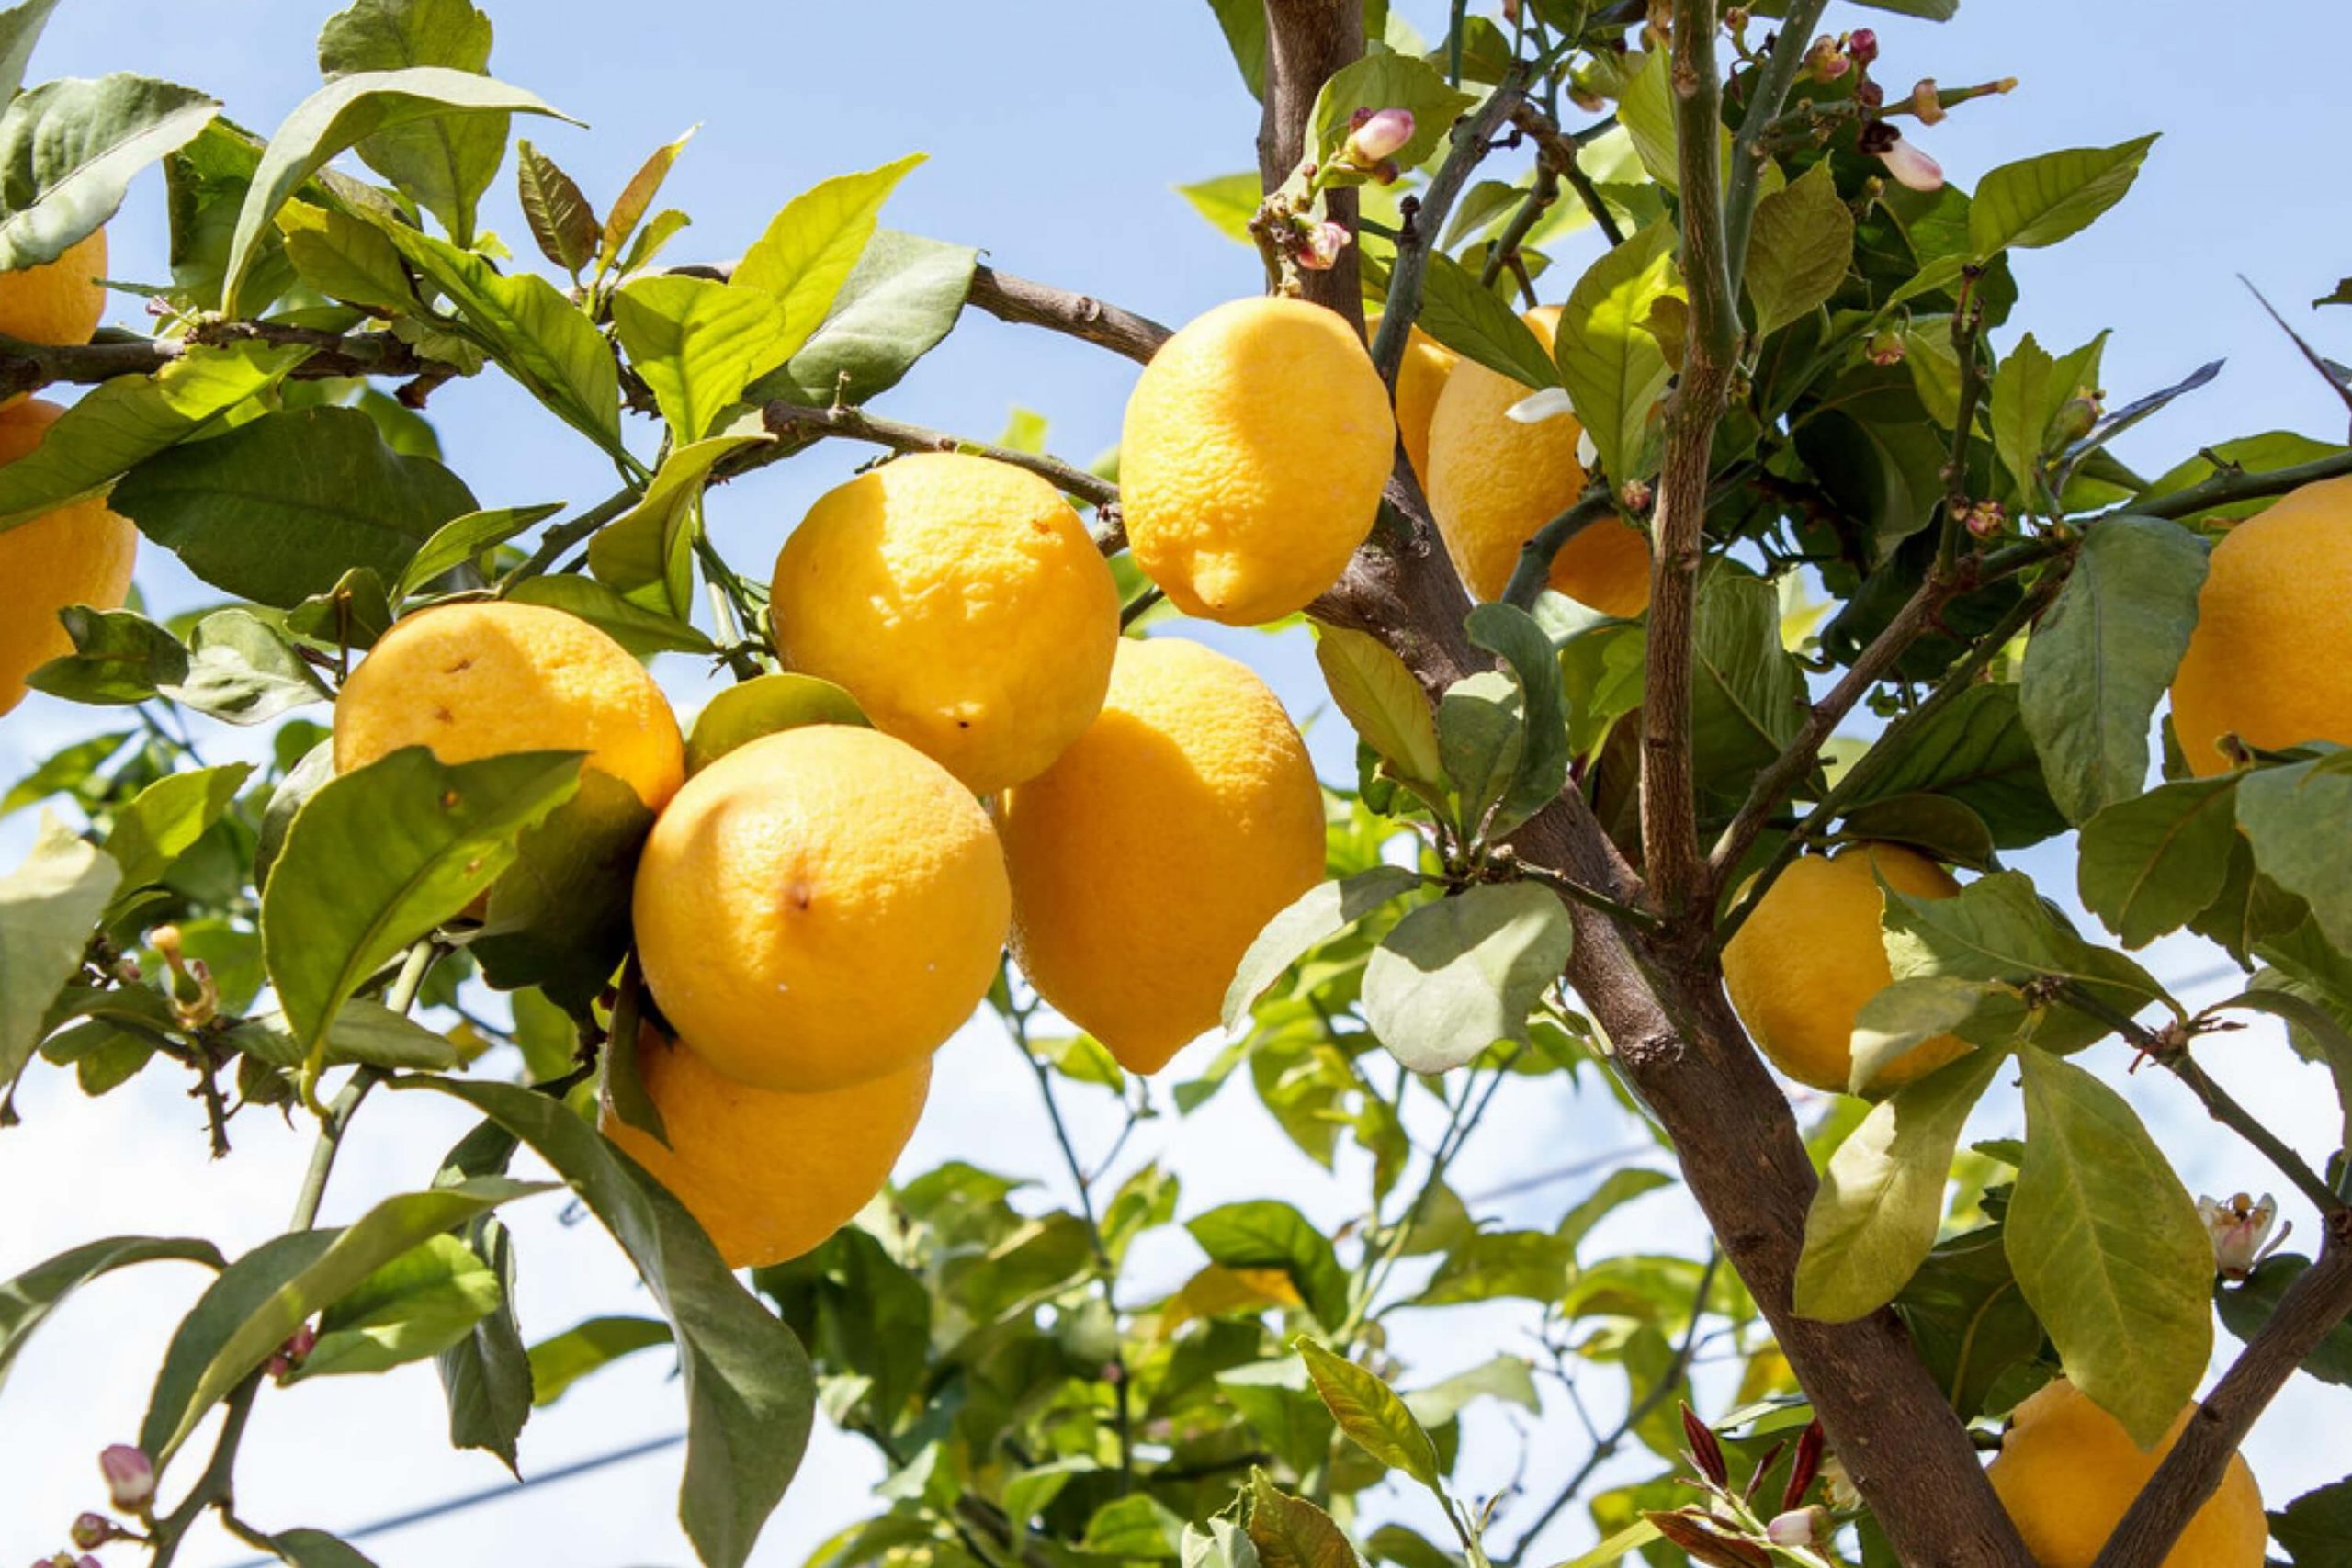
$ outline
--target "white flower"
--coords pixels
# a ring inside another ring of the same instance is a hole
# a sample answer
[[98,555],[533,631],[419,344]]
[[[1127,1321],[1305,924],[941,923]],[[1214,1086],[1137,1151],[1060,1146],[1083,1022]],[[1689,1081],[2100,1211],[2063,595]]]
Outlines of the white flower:
[[2199,1216],[2204,1221],[2214,1246],[2218,1270],[2228,1280],[2243,1280],[2256,1266],[2285,1240],[2291,1224],[2273,1237],[2271,1232],[2278,1213],[2275,1199],[2267,1193],[2257,1201],[2242,1191],[2225,1202],[2202,1196],[2197,1201]]
[[1510,406],[1507,411],[1507,416],[1514,422],[1533,424],[1572,413],[1572,404],[1566,392],[1563,388],[1554,387],[1535,391]]

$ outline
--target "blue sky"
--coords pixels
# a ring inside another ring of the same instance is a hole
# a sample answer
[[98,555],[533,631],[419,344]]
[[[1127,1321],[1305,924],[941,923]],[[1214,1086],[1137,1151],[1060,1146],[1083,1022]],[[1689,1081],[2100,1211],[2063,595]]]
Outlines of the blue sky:
[[[1255,117],[1203,0],[1026,0],[988,6],[928,0],[854,6],[795,0],[488,0],[499,31],[494,70],[593,124],[523,126],[603,206],[651,147],[701,123],[663,197],[699,218],[673,246],[677,257],[737,254],[785,199],[821,177],[922,149],[933,161],[903,184],[891,224],[984,247],[995,265],[1104,296],[1170,323],[1258,285],[1255,258],[1205,227],[1170,187],[1250,165]],[[2352,348],[2352,311],[2312,317],[2302,304],[2352,270],[2352,214],[2334,192],[2346,13],[2326,0],[2266,6],[2258,26],[2228,27],[2185,0],[1965,0],[1958,22],[1939,28],[1840,4],[1833,27],[1877,26],[1884,80],[2021,78],[2015,96],[1969,107],[1917,138],[1963,182],[2010,158],[2165,130],[2132,198],[2064,249],[2016,259],[2026,299],[2013,324],[2062,349],[2111,327],[2105,381],[2117,402],[2225,356],[2219,385],[2131,434],[2123,455],[2153,473],[2216,439],[2281,427],[2340,440],[2346,415],[2236,281],[2243,271],[2341,358]],[[97,1106],[47,1074],[20,1097],[28,1124],[0,1137],[0,1278],[78,1240],[114,1232],[198,1232],[243,1247],[276,1229],[306,1148],[300,1134],[250,1122],[231,1162],[204,1162],[192,1110],[161,1074]],[[96,1495],[95,1451],[132,1427],[169,1324],[198,1281],[167,1269],[104,1284],[77,1299],[0,1397],[0,1558],[55,1550],[64,1523]],[[498,1480],[494,1462],[446,1450],[436,1382],[421,1370],[270,1397],[254,1425],[240,1499],[257,1521],[337,1528]],[[271,0],[65,0],[35,62],[34,77],[131,69],[201,85],[265,131],[316,85],[311,39],[333,5]],[[1078,344],[974,317],[882,406],[898,417],[989,438],[1016,403],[1046,414],[1057,451],[1082,461],[1114,442],[1133,367]],[[385,1567],[447,1562],[680,1562],[673,1452],[368,1545]],[[574,436],[488,379],[445,388],[434,403],[447,456],[487,505],[604,496],[610,470]],[[950,1047],[910,1169],[952,1156],[1044,1175],[1049,1144],[1027,1079],[992,1032],[975,1028]],[[1161,1122],[1129,1158],[1163,1151],[1187,1179],[1186,1209],[1271,1189],[1336,1222],[1351,1190],[1299,1159],[1236,1093],[1186,1122]],[[615,1251],[541,1202],[521,1213],[526,1331],[536,1338],[595,1312],[648,1310]],[[676,1393],[650,1356],[581,1388],[529,1428],[524,1460],[538,1470],[677,1427]],[[1630,1140],[1608,1110],[1551,1084],[1503,1105],[1462,1176],[1468,1191]],[[446,1111],[379,1098],[339,1173],[326,1218],[345,1222],[374,1198],[417,1183],[461,1125]],[[718,504],[721,543],[756,572],[808,502],[867,454],[824,449],[729,488]],[[822,1439],[756,1559],[787,1565],[861,1508],[876,1468],[854,1444]],[[2251,1034],[2220,1067],[2251,1101],[2315,1145],[2330,1116],[2325,1084]],[[1582,1457],[1572,1426],[1474,1423],[1462,1476],[1473,1491],[1508,1478],[1525,1442],[1532,1493]],[[2144,1075],[2126,1087],[2204,1190],[2261,1185],[2264,1173]],[[2274,1504],[2328,1475],[2317,1398],[2302,1389],[2251,1450]],[[1521,1339],[1518,1320],[1500,1312],[1434,1334],[1405,1323],[1401,1344],[1432,1380]],[[93,724],[89,714],[35,698],[0,726],[0,778]],[[117,275],[163,275],[161,186],[149,176],[112,230]],[[1302,718],[1319,702],[1299,642],[1209,634],[1253,659]],[[1689,1219],[1653,1201],[1602,1242],[1689,1246]],[[167,608],[200,602],[200,591],[152,551],[140,581]],[[1181,1276],[1194,1259],[1181,1237],[1138,1253],[1139,1285]],[[523,249],[522,222],[503,180],[484,218]],[[1100,1149],[1112,1114],[1100,1100],[1078,1103],[1080,1143]],[[1572,1187],[1514,1201],[1522,1223],[1556,1210]],[[243,1554],[213,1536],[182,1560],[207,1568]],[[702,677],[687,666],[664,671],[683,706],[695,703]],[[1546,1544],[1565,1555],[1588,1533],[1572,1514]],[[2049,854],[2029,863],[2063,893],[2070,862]],[[2204,967],[2206,956],[2157,951],[2160,975]],[[1397,8],[1433,33],[1443,10],[1419,0]],[[0,823],[0,852],[13,859],[30,824]]]

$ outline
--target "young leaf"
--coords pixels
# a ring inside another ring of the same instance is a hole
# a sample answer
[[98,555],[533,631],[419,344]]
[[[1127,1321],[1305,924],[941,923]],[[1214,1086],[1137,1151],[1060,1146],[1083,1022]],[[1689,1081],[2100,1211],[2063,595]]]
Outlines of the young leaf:
[[576,279],[596,256],[602,228],[586,197],[569,175],[526,139],[516,142],[518,200],[541,254]]
[[2342,828],[2352,813],[2352,752],[2333,751],[2315,761],[2256,769],[2245,775],[2237,792],[2238,815],[2259,869],[2281,888],[2306,900],[2321,931],[2338,951],[2352,952],[2352,846]]
[[455,473],[430,459],[401,456],[385,445],[372,419],[356,410],[322,406],[263,415],[215,439],[187,445],[145,460],[116,485],[109,504],[205,581],[230,592],[267,604],[288,608],[333,590],[348,570],[365,568],[390,581],[398,577],[424,541],[453,517],[476,510],[474,497]]
[[200,1263],[218,1271],[225,1264],[212,1243],[201,1239],[119,1236],[87,1243],[54,1257],[0,1284],[0,1383],[34,1331],[75,1289],[118,1269],[146,1261],[173,1260]]
[[876,231],[822,320],[782,368],[754,382],[746,399],[755,403],[775,398],[808,406],[864,403],[893,387],[955,327],[967,295],[978,255],[975,249],[885,229]]
[[2197,536],[2168,521],[2120,515],[2086,532],[2074,571],[2026,649],[2020,691],[2020,715],[2041,759],[2052,797],[2073,822],[2084,823],[2103,807],[2140,794],[2148,766],[2147,735],[2154,707],[2172,680],[2196,623],[2198,596],[2207,573],[2206,547]]
[[804,344],[831,309],[876,231],[881,209],[900,180],[928,156],[918,152],[875,169],[828,179],[787,203],[733,270],[733,284],[769,294],[782,309],[786,323],[779,357],[788,357]]
[[638,1350],[673,1343],[674,1337],[666,1321],[635,1316],[604,1316],[590,1319],[529,1348],[531,1402],[536,1409],[553,1404],[579,1380]]
[[589,541],[588,564],[594,575],[637,606],[686,621],[692,615],[693,543],[702,493],[713,467],[734,452],[771,438],[756,434],[727,434],[673,447],[637,505],[600,531]]
[[698,127],[691,127],[676,140],[655,150],[629,180],[605,220],[596,254],[596,271],[600,276],[611,268],[665,181],[667,174]]
[[403,69],[362,71],[329,83],[295,108],[268,142],[238,217],[225,267],[223,312],[236,314],[238,291],[258,252],[265,229],[293,192],[337,154],[383,131],[448,116],[530,113],[570,119],[533,95],[486,77],[440,66],[419,66]]
[[2107,806],[2083,826],[2079,841],[2078,888],[2083,903],[2129,948],[2139,948],[2161,935],[2178,929],[2220,897],[2227,882],[2233,851],[2238,840],[2235,809],[2236,778],[2225,776],[2165,784],[2142,795]]
[[1802,178],[1758,201],[1743,284],[1756,318],[1756,335],[1759,340],[1815,310],[1835,293],[1846,276],[1853,248],[1854,221],[1850,211],[1838,197],[1826,159]]
[[115,215],[132,176],[193,139],[220,110],[216,99],[185,87],[126,73],[93,80],[72,78],[45,83],[15,97],[0,114],[0,272],[52,262]]
[[367,220],[338,210],[290,200],[278,216],[286,256],[304,283],[330,299],[382,314],[396,315],[418,309],[415,295],[398,252],[382,230]]
[[1439,251],[1429,254],[1418,325],[1440,344],[1534,390],[1559,385],[1561,374],[1544,343],[1503,298],[1479,284],[1476,274]]
[[1375,1374],[1339,1356],[1306,1336],[1294,1341],[1317,1391],[1345,1435],[1383,1464],[1403,1472],[1432,1491],[1439,1485],[1438,1458],[1433,1442],[1401,1398]]
[[60,820],[44,813],[34,847],[14,873],[0,882],[0,1085],[13,1084],[40,1042],[51,1002],[75,974],[95,925],[110,902],[121,877],[115,862],[75,834]]
[[1832,1156],[1808,1214],[1794,1288],[1796,1311],[1817,1321],[1844,1322],[1865,1316],[1892,1301],[1930,1253],[1943,1214],[1944,1194],[1960,1134],[1972,1110],[2007,1058],[2006,1053],[1980,1049],[1897,1090],[1871,1111]]
[[1366,1019],[1392,1055],[1414,1073],[1437,1074],[1463,1066],[1501,1040],[1527,1042],[1527,1017],[1569,958],[1574,929],[1557,897],[1535,883],[1477,884],[1454,896],[1416,908],[1400,920],[1366,964],[1362,1001]]
[[122,888],[134,890],[159,881],[174,862],[221,818],[252,772],[251,764],[235,763],[168,774],[148,786],[116,813],[104,847],[122,870]]
[[1233,1270],[1278,1269],[1283,1272],[1315,1317],[1327,1328],[1335,1327],[1346,1319],[1349,1282],[1338,1262],[1330,1240],[1293,1206],[1272,1199],[1226,1204],[1187,1220],[1186,1228],[1213,1262]]
[[582,773],[579,752],[525,752],[444,767],[423,747],[412,747],[339,777],[314,795],[293,822],[262,901],[263,948],[270,977],[299,1041],[315,1054],[340,1008],[376,970],[487,891],[515,857],[518,835],[575,794]]
[[1178,193],[1215,229],[1228,238],[1246,244],[1254,244],[1249,227],[1261,207],[1262,196],[1260,176],[1253,169],[1175,187]]
[[2156,136],[2148,135],[2108,149],[2070,149],[2009,164],[1989,171],[1979,184],[1968,209],[1969,248],[1981,264],[2006,247],[2032,248],[2053,244],[2083,230],[2125,196]]
[[2021,1292],[2047,1329],[2073,1382],[2146,1447],[2160,1439],[2194,1393],[2211,1357],[2212,1331],[2208,1294],[2214,1269],[2211,1243],[2188,1193],[2125,1100],[2092,1076],[2041,1050],[2022,1052],[2028,1130],[2025,1155],[2007,1215],[2007,1249]]
[[1663,348],[1645,325],[1655,303],[1679,289],[1672,224],[1659,221],[1602,255],[1577,282],[1561,314],[1554,343],[1559,377],[1611,481],[1620,483],[1642,477],[1641,462],[1650,415],[1673,374]]
[[614,325],[634,368],[646,380],[678,442],[691,443],[703,437],[755,378],[782,363],[790,352],[786,315],[770,295],[741,286],[691,276],[665,276],[639,278],[622,287],[611,300]]
[[403,569],[389,596],[395,605],[424,591],[436,578],[471,563],[477,558],[561,511],[564,503],[555,502],[470,512],[451,519],[432,535]]
[[794,671],[762,675],[720,690],[695,717],[686,741],[686,769],[689,776],[738,747],[763,736],[809,724],[842,724],[871,728],[869,720],[849,692],[830,682]]

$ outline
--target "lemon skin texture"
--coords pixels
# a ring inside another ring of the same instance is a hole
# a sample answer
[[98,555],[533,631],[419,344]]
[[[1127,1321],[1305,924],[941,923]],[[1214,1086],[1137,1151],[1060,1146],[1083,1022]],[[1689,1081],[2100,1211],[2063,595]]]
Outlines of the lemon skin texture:
[[777,648],[789,668],[846,687],[879,729],[916,746],[978,794],[990,794],[1039,772],[1091,723],[1107,686],[1120,624],[1116,581],[1080,519],[1049,481],[1005,463],[957,453],[902,457],[824,495],[784,545],[775,570],[772,604]]
[[346,773],[404,747],[425,745],[445,765],[528,750],[585,750],[589,766],[622,780],[649,807],[658,810],[676,791],[684,778],[684,741],[668,702],[647,671],[620,644],[586,620],[548,607],[506,602],[441,604],[401,619],[383,637],[345,682],[337,699],[334,728],[335,768]]
[[[2142,1452],[2119,1422],[2063,1378],[2046,1384],[2019,1406],[1987,1477],[2040,1568],[2088,1568],[2196,1411],[2195,1404],[2185,1408],[2155,1451]],[[2262,1568],[2269,1534],[2258,1486],[2244,1458],[2233,1454],[2219,1487],[2195,1515],[2164,1562],[2164,1568]]]
[[638,955],[663,1016],[719,1073],[765,1090],[820,1093],[901,1072],[926,1057],[969,1016],[992,983],[1008,925],[1010,897],[1002,854],[987,813],[954,776],[906,743],[865,728],[818,724],[770,734],[729,751],[692,777],[657,820],[638,865],[632,905]]
[[1232,625],[1258,625],[1297,611],[1333,584],[1374,524],[1397,440],[1387,393],[1363,344],[1336,312],[1295,299],[1261,298],[1228,302],[1193,321],[1161,346],[1143,373],[1125,409],[1121,451],[1121,507],[1135,561],[1184,613]]
[[0,334],[50,346],[87,344],[101,322],[107,294],[97,280],[107,272],[107,247],[103,228],[70,247],[53,262],[17,271],[0,273]]
[[1122,640],[1108,697],[1095,723],[1049,770],[1003,798],[999,812],[1014,892],[1013,952],[1026,977],[1057,1011],[1102,1042],[1127,1069],[1147,1075],[1162,1068],[1182,1045],[1218,1024],[1225,993],[1244,953],[1267,921],[1320,879],[1325,860],[1321,795],[1302,740],[1276,698],[1245,665],[1188,640]]
[[719,1074],[693,1048],[665,1040],[650,1028],[641,1033],[637,1064],[646,1093],[661,1114],[668,1145],[621,1121],[607,1100],[600,1108],[599,1129],[683,1202],[711,1238],[730,1269],[777,1264],[811,1251],[854,1217],[881,1190],[922,1113],[933,1069],[929,1056],[884,1077],[822,1094],[785,1094],[758,1089]]
[[2340,654],[2352,637],[2352,477],[2306,485],[2230,530],[2214,547],[2199,598],[2199,621],[2171,689],[2173,725],[2191,772],[2204,777],[2225,772],[2233,765],[2218,746],[2222,736],[2233,734],[2257,749],[2279,750],[2314,739],[2352,745],[2352,666]]
[[[1571,415],[1525,424],[1509,418],[1509,410],[1531,393],[1517,380],[1472,362],[1464,362],[1447,377],[1431,416],[1424,473],[1430,507],[1458,573],[1474,596],[1486,602],[1501,598],[1526,541],[1581,496],[1588,478],[1577,453],[1583,429]],[[1606,615],[1633,617],[1647,607],[1651,555],[1646,535],[1621,519],[1604,517],[1577,532],[1553,558],[1549,586]],[[1547,347],[1553,343],[1560,308],[1544,307],[1529,313],[1524,320]]]
[[[138,536],[132,524],[108,510],[102,498],[89,498],[64,506],[0,534],[0,592],[6,605],[0,612],[0,715],[14,710],[27,693],[26,680],[39,666],[74,652],[74,642],[57,617],[60,611],[78,604],[110,610],[125,603],[132,573]],[[0,408],[0,464],[16,461],[29,453],[64,410],[43,400],[23,399]]]
[[[1851,1077],[1851,1031],[1858,1010],[1893,979],[1882,940],[1883,897],[1872,869],[1895,889],[1910,897],[1937,899],[1956,896],[1960,886],[1937,863],[1902,845],[1878,844],[1829,856],[1805,855],[1786,867],[1723,951],[1723,968],[1734,1008],[1765,1055],[1786,1076],[1818,1089],[1844,1092]],[[1871,1086],[1876,1090],[1893,1089],[1951,1061],[1970,1047],[1953,1036],[1929,1039],[1881,1070]]]
[[[1394,406],[1397,433],[1416,477],[1426,489],[1428,483],[1430,429],[1437,400],[1461,357],[1416,326],[1410,329],[1396,382]],[[1375,310],[1367,313],[1367,333],[1376,333],[1381,312]]]

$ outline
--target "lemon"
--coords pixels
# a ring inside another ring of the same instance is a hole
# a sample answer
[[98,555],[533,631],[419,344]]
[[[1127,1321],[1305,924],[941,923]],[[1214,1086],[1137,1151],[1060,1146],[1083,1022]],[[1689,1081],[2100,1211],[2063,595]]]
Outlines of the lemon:
[[[2063,1378],[2048,1383],[2019,1405],[1987,1477],[2040,1568],[2088,1568],[2198,1408],[2194,1404],[2184,1409],[2154,1452],[2141,1451],[2119,1422]],[[2258,1486],[2244,1459],[2233,1454],[2214,1495],[2200,1506],[2164,1562],[2164,1568],[2262,1568],[2269,1534]]]
[[665,1018],[721,1074],[764,1089],[803,1093],[831,1090],[907,1070],[944,1041],[983,998],[994,976],[1009,919],[1007,875],[994,829],[971,793],[943,768],[904,742],[865,728],[817,724],[763,736],[721,756],[687,782],[656,822],[638,866],[633,901],[635,936],[645,976]]
[[[1462,356],[1435,341],[1417,325],[1409,330],[1407,346],[1395,384],[1394,411],[1398,434],[1415,474],[1426,490],[1428,484],[1430,428],[1437,400]],[[1376,335],[1381,311],[1367,311],[1367,333]]]
[[[1474,597],[1490,601],[1501,598],[1525,544],[1545,524],[1576,503],[1589,477],[1577,453],[1583,429],[1572,416],[1561,415],[1529,424],[1512,420],[1508,412],[1532,392],[1521,382],[1477,364],[1464,362],[1448,376],[1430,419],[1425,481],[1430,507],[1458,572]],[[1583,528],[1554,556],[1549,586],[1588,605],[1612,615],[1637,616],[1649,603],[1650,550],[1645,534],[1621,519],[1603,518]],[[1559,307],[1544,307],[1529,313],[1525,321],[1548,348],[1557,329]]]
[[661,1116],[668,1145],[620,1121],[608,1101],[600,1108],[599,1129],[686,1205],[731,1268],[762,1267],[797,1258],[821,1244],[878,1193],[920,1120],[933,1068],[928,1055],[887,1077],[821,1094],[782,1094],[752,1088],[717,1072],[698,1052],[646,1030],[641,1032],[637,1062],[641,1083]]
[[2352,638],[2352,477],[2305,485],[2231,530],[2213,549],[2199,600],[2199,621],[2172,686],[2172,718],[2181,749],[2193,773],[2212,776],[2233,765],[2218,747],[2222,736],[2233,734],[2258,749],[2276,750],[2315,739],[2352,745],[2352,663],[2336,655]]
[[16,271],[0,272],[0,333],[35,344],[63,346],[88,343],[101,321],[107,293],[99,282],[107,268],[107,246],[103,228],[76,243],[52,262]]
[[622,780],[649,807],[659,809],[678,788],[684,774],[684,746],[674,715],[650,675],[621,645],[591,623],[552,608],[509,602],[464,602],[435,606],[397,621],[345,683],[336,702],[334,732],[336,770],[351,771],[401,748],[423,744],[446,764],[527,750],[585,750],[589,766]]
[[1259,298],[1229,302],[1197,317],[1162,345],[1145,370],[1125,409],[1121,452],[1121,506],[1135,561],[1183,612],[1232,625],[1257,625],[1293,613],[1332,586],[1375,520],[1397,438],[1387,395],[1363,344],[1337,313],[1294,299]]
[[1014,895],[1013,952],[1026,977],[1057,1010],[1103,1043],[1128,1069],[1148,1074],[1161,1068],[1181,1046],[1218,1023],[1224,994],[1245,951],[1266,922],[1320,879],[1324,863],[1321,795],[1302,740],[1274,695],[1245,665],[1193,642],[1123,639],[1107,696],[1096,722],[1041,776],[1011,791],[999,807]]
[[[1893,981],[1880,923],[1884,901],[1873,871],[1898,892],[1934,900],[1956,896],[1960,886],[1942,867],[1909,848],[1883,842],[1830,856],[1804,855],[1785,869],[1724,948],[1722,964],[1733,1006],[1766,1056],[1787,1076],[1816,1089],[1843,1092],[1851,1076],[1851,1037],[1855,1015],[1865,1002]],[[1949,1062],[1969,1048],[1953,1036],[1928,1040],[1878,1072],[1872,1087],[1892,1089]]]
[[1118,591],[1111,570],[1075,513],[1049,481],[1017,468],[977,457],[947,453],[909,456],[865,473],[823,496],[786,541],[775,566],[772,607],[778,651],[791,669],[834,682],[851,691],[876,727],[929,754],[976,793],[989,794],[1037,773],[1091,723],[1107,685],[1119,627]]
[[[0,715],[13,710],[26,694],[26,679],[43,663],[74,653],[74,643],[58,618],[58,612],[79,604],[104,610],[119,607],[128,596],[138,537],[132,524],[109,511],[101,497],[74,502],[0,534],[0,583],[6,583],[6,609],[0,616]],[[0,463],[13,462],[32,451],[64,410],[43,400],[21,399],[0,409]]]

